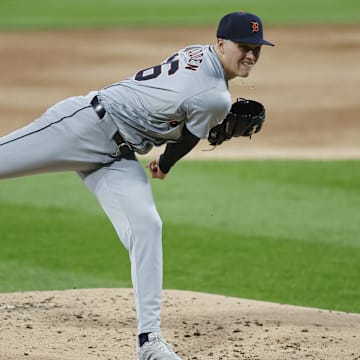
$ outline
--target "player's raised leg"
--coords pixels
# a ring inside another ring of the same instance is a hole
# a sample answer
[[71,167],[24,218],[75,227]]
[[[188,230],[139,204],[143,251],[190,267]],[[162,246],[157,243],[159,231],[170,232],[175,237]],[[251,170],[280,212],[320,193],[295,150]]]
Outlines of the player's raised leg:
[[105,134],[99,123],[99,118],[90,104],[90,98],[81,96],[65,100],[48,109],[44,114],[32,123],[5,136],[0,139],[0,178],[8,178],[46,172],[74,170],[90,170],[100,166],[104,163],[113,160],[107,155],[115,151],[116,145],[110,138],[109,134]]

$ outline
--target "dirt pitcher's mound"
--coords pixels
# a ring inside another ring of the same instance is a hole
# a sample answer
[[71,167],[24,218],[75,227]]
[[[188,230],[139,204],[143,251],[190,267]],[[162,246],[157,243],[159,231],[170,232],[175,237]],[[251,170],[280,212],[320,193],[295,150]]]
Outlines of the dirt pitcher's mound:
[[[360,359],[360,314],[351,314],[233,298],[221,296],[182,291],[164,291],[163,314],[163,331],[164,335],[183,359],[264,359],[269,360],[312,359],[321,360]],[[74,290],[0,294],[0,359],[58,359],[85,360],[98,359],[135,359],[135,311],[133,307],[133,292],[128,289],[93,289],[89,290]]]

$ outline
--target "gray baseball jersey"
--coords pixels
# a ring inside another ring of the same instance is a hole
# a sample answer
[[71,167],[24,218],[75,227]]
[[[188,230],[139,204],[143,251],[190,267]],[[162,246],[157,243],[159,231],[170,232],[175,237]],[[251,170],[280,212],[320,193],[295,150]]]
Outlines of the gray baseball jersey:
[[138,72],[133,77],[102,89],[99,93],[99,97],[126,141],[140,154],[146,153],[155,145],[160,145],[166,142],[179,140],[185,121],[189,131],[199,138],[207,138],[210,129],[222,121],[230,109],[231,105],[231,99],[221,63],[212,47],[208,46],[194,45],[186,48],[172,55],[161,64]]

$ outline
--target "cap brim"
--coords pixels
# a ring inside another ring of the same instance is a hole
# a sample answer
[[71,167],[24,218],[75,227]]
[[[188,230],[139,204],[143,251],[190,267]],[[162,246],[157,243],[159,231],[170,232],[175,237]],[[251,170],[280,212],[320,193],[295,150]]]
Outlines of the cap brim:
[[264,40],[262,42],[263,45],[276,46],[274,44],[268,41]]

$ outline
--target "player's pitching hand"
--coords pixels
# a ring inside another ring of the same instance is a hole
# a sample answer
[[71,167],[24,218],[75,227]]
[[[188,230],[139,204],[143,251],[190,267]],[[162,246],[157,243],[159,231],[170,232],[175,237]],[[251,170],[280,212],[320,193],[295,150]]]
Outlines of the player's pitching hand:
[[149,170],[152,178],[164,179],[166,177],[166,173],[163,173],[160,168],[159,165],[159,161],[160,160],[156,159],[148,163],[146,166]]

